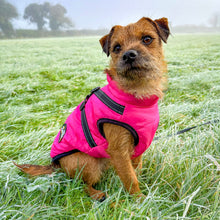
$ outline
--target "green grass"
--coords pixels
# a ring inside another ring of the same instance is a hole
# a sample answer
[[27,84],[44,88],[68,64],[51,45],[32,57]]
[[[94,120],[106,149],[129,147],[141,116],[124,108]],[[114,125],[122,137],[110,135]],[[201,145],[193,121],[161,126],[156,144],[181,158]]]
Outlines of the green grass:
[[141,188],[147,199],[141,202],[135,201],[123,188],[118,176],[110,169],[96,187],[108,193],[109,197],[102,203],[92,201],[84,192],[84,185],[79,178],[70,179],[63,173],[56,173],[52,176],[46,176],[31,178],[21,172],[12,164],[12,160],[21,163],[50,164],[49,154],[51,144],[60,127],[72,110],[88,93],[93,87],[106,85],[105,76],[102,72],[108,65],[109,61],[102,52],[96,37],[23,40],[0,40],[0,189],[0,219],[73,219],[77,217],[81,219],[219,219],[220,213],[220,127],[219,123],[203,126],[181,135],[170,138],[165,138],[167,134],[172,134],[182,129],[220,118],[220,35],[210,35],[178,35],[170,38],[165,48],[166,59],[168,63],[169,74],[169,87],[163,100],[159,102],[161,119],[157,135],[163,137],[157,141],[154,141],[149,149],[144,153],[142,174],[139,178]]

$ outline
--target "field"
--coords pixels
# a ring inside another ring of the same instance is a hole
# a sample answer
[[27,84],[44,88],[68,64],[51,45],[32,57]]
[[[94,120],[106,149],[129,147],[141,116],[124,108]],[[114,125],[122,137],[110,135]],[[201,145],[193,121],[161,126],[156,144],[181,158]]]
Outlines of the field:
[[91,200],[84,192],[85,186],[79,178],[70,179],[63,173],[57,172],[53,175],[31,178],[21,172],[12,164],[13,160],[19,163],[50,164],[49,154],[52,141],[66,118],[77,104],[87,95],[92,88],[105,85],[106,81],[102,70],[108,66],[109,61],[101,50],[97,37],[14,40],[0,40],[0,219],[76,219],[140,219],[220,219],[220,124],[216,123],[201,126],[179,136],[165,137],[182,129],[214,120],[220,119],[220,35],[200,35],[183,35],[171,36],[164,48],[169,71],[169,87],[165,93],[164,99],[160,101],[160,124],[156,136],[160,136],[144,154],[142,174],[139,178],[141,188],[146,197],[144,201],[135,201],[123,188],[120,180],[113,170],[109,170],[96,187],[108,193],[109,197],[102,203]]

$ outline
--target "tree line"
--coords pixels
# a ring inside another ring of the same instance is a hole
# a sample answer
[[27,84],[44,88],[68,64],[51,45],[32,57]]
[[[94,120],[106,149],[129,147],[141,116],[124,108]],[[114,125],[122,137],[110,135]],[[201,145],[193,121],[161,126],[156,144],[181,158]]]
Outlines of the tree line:
[[[52,5],[48,2],[44,2],[46,3],[40,4],[34,3],[30,4],[25,8],[23,18],[31,23],[35,24],[37,27],[38,31],[41,31],[46,28],[46,26],[50,28],[50,30],[54,31],[58,31],[62,28],[73,28],[74,26],[73,22],[66,16],[67,10],[61,5],[60,4]],[[16,7],[4,0],[0,0],[0,29],[3,34],[7,37],[10,37],[14,35],[14,29],[12,23],[13,19],[19,18],[18,17],[18,13]]]
[[[0,0],[0,38],[4,37],[13,37],[13,36],[21,38],[24,37],[40,37],[61,36],[84,35],[105,34],[106,30],[104,29],[95,31],[93,30],[73,30],[74,25],[70,18],[66,17],[67,11],[64,6],[59,4],[53,5],[48,2],[42,4],[32,3],[27,6],[24,11],[23,18],[31,23],[36,25],[37,30],[25,30],[27,29],[19,30],[14,30],[12,22],[13,20],[18,18],[19,15],[15,6],[7,2],[7,0]],[[173,32],[197,32],[195,31],[206,32],[220,30],[220,12],[212,13],[212,15],[207,22],[213,27],[211,28],[204,26],[190,26],[184,25],[177,27],[173,27]],[[63,29],[69,30],[64,33]],[[49,27],[50,31],[47,31]],[[69,29],[73,29],[70,32]]]

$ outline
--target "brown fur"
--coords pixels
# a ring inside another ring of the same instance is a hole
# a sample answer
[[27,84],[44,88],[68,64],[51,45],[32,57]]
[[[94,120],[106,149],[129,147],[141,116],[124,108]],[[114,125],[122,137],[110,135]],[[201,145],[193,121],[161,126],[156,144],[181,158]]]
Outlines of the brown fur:
[[29,164],[25,164],[19,165],[14,162],[13,161],[14,165],[15,165],[21,170],[26,173],[31,175],[32,176],[36,176],[46,174],[50,174],[55,171],[53,164],[47,166],[33,165]]
[[[161,98],[163,94],[164,73],[166,73],[166,63],[164,60],[162,45],[162,41],[166,42],[169,35],[169,30],[167,18],[158,19],[153,21],[149,18],[141,18],[138,22],[124,26],[114,26],[109,33],[100,39],[100,43],[104,51],[108,56],[111,55],[110,68],[105,71],[118,83],[121,89],[139,99],[153,95],[156,95]],[[134,139],[130,132],[123,127],[106,123],[104,126],[104,132],[109,145],[107,151],[111,159],[99,158],[94,158],[82,152],[77,153],[61,158],[57,166],[62,168],[72,179],[78,169],[83,180],[87,185],[86,190],[91,197],[98,200],[103,200],[106,195],[102,192],[94,189],[93,185],[99,181],[103,172],[111,165],[114,167],[125,187],[130,194],[135,194],[138,196],[142,196],[139,186],[138,180],[135,171],[136,168],[142,168],[141,156],[131,160],[131,156],[134,149]],[[54,164],[48,166],[28,165],[20,165],[14,164],[23,171],[31,175],[51,174],[54,170]],[[130,64],[123,63],[123,55],[130,50],[136,50],[138,55],[134,63]],[[149,36],[154,40],[148,45],[143,43],[143,36]],[[120,45],[120,50],[116,51],[114,49],[116,45]]]

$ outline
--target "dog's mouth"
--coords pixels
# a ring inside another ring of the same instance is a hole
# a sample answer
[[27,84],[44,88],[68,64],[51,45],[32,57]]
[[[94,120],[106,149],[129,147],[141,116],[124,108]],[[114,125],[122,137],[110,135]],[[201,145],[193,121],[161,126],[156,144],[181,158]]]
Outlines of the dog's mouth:
[[128,80],[143,79],[153,79],[157,78],[159,73],[160,73],[160,70],[157,65],[154,64],[154,62],[148,61],[142,62],[144,61],[136,61],[133,63],[129,64],[119,63],[117,70],[118,75]]
[[126,60],[121,57],[116,65],[111,69],[114,69],[114,78],[118,83],[119,87],[123,90],[135,96],[136,98],[141,99],[148,96],[155,94],[159,97],[163,97],[161,91],[159,87],[161,80],[163,77],[163,69],[160,60],[157,58],[148,54],[144,56],[139,53],[132,62],[125,62]]
[[132,79],[137,77],[140,78],[145,77],[147,69],[143,67],[137,66],[130,64],[126,65],[125,64],[122,68],[118,68],[118,74],[129,79]]

